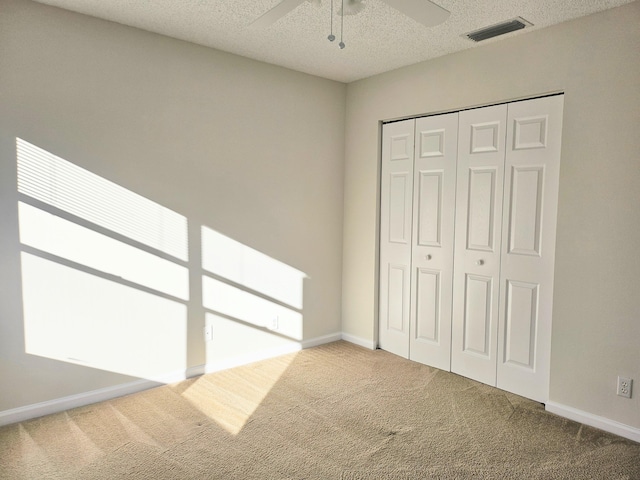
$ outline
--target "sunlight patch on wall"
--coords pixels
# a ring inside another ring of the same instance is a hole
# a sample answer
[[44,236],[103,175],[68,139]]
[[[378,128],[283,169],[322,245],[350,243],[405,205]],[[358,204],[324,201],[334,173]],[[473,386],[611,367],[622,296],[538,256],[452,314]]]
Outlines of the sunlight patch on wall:
[[202,263],[203,269],[218,276],[248,288],[299,310],[303,309],[303,281],[306,275],[302,272],[286,264],[211,229],[203,226],[201,234],[202,240]]
[[189,298],[187,219],[181,215],[18,138],[16,138],[19,200],[18,205],[20,229],[25,346],[25,353],[160,382],[185,376],[187,354],[187,302]]
[[[25,352],[29,354],[164,383],[185,374],[187,366],[187,328],[190,293],[187,232],[187,219],[181,215],[20,139],[16,139],[18,175],[18,204],[21,251]],[[217,370],[300,350],[303,337],[303,287],[306,275],[295,268],[204,226],[200,229],[202,264],[197,266],[202,282],[202,306],[206,310],[203,323],[213,327],[213,339],[205,344],[207,371]],[[217,409],[217,389],[209,400],[200,397],[205,380],[195,382],[185,394],[186,398],[233,433],[238,433],[288,366],[281,364],[235,402],[227,399],[242,393],[229,384]]]
[[24,140],[17,138],[18,191],[28,196],[161,251],[184,261],[188,260],[187,221],[185,217],[148,199],[65,160]]
[[139,284],[176,297],[185,300],[189,298],[187,268],[86,228],[19,201],[20,240],[23,244],[74,262]]
[[217,371],[235,367],[239,365],[244,365],[265,359],[298,351],[302,348],[300,342],[275,333],[271,331],[262,329],[211,313],[206,313],[206,324],[213,328],[213,341],[208,344],[211,348],[207,360],[207,372]]
[[302,340],[302,314],[273,302],[223,282],[203,275],[203,306],[209,310],[241,321],[254,326],[270,329],[293,339]]
[[22,257],[25,347],[27,353],[146,379],[161,381],[158,377],[186,368],[186,305],[126,286],[23,252]]

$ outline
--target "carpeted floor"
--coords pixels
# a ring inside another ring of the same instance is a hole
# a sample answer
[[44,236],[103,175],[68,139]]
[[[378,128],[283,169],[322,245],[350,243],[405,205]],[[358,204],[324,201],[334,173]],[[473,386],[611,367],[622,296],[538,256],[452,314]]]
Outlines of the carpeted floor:
[[341,341],[293,354],[159,388],[114,400],[0,428],[0,479],[243,479],[347,479],[351,480],[478,479],[640,479],[640,444],[546,413],[542,405],[455,375],[412,362],[382,351],[370,351]]

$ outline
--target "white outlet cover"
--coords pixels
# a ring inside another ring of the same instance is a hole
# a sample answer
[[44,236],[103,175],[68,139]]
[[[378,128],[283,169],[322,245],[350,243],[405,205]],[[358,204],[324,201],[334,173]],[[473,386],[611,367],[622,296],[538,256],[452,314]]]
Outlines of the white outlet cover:
[[632,387],[633,381],[631,378],[621,377],[619,375],[617,385],[617,395],[628,398],[631,398],[632,392]]
[[211,325],[209,325],[204,327],[204,331],[205,341],[212,341],[213,337],[213,326]]

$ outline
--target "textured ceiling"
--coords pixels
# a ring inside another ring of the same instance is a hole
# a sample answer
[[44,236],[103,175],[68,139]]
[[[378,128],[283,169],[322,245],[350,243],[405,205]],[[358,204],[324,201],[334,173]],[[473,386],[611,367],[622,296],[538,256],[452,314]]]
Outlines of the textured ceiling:
[[[341,82],[348,82],[479,45],[461,36],[465,33],[519,16],[532,23],[532,27],[484,42],[480,45],[628,3],[634,0],[433,0],[452,13],[449,19],[436,27],[428,28],[403,15],[380,0],[364,0],[365,8],[360,14],[344,17],[344,41],[347,47],[341,51],[337,46],[340,36],[340,17],[334,14],[334,33],[339,39],[331,44],[326,38],[330,31],[331,1],[327,0],[305,2],[269,27],[261,29],[251,28],[250,23],[277,4],[280,0],[36,0],[43,3],[150,31]],[[341,0],[334,0],[334,12]]]

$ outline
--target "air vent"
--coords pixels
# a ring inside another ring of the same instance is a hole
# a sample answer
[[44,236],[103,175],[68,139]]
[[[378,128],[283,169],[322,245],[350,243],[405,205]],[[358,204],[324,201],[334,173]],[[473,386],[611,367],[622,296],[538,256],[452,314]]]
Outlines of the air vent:
[[492,38],[501,35],[522,29],[528,26],[532,26],[532,24],[520,17],[488,27],[465,34],[464,36],[476,42],[478,42]]

